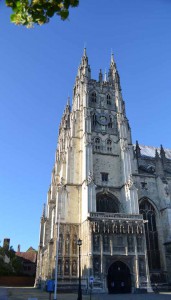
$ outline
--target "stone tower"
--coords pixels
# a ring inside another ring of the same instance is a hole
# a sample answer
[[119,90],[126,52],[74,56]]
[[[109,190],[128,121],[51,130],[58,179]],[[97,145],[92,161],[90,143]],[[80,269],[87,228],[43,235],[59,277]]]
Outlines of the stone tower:
[[[40,224],[40,239],[37,269],[37,279],[44,281],[48,278],[54,278],[56,250],[58,236],[58,289],[76,289],[78,284],[78,252],[77,239],[82,239],[81,256],[82,289],[89,289],[89,280],[92,275],[94,277],[93,290],[100,292],[131,292],[136,289],[143,288],[150,289],[149,269],[147,256],[149,252],[148,245],[146,247],[146,224],[149,216],[143,219],[145,205],[148,199],[146,190],[145,195],[140,195],[142,176],[144,181],[144,192],[146,187],[145,175],[148,170],[140,171],[140,161],[143,166],[141,151],[137,141],[136,147],[132,146],[131,131],[125,110],[125,104],[122,97],[120,80],[115,61],[112,54],[108,74],[103,75],[100,69],[98,81],[91,79],[91,72],[85,48],[74,84],[72,109],[68,100],[59,128],[59,134],[54,167],[52,171],[51,182],[47,197],[47,203],[44,208]],[[155,159],[161,161],[155,166],[162,177],[162,161],[166,159],[163,148],[161,157]],[[147,175],[155,176],[155,183],[157,181],[154,169],[149,169]],[[139,200],[141,200],[141,215],[139,211]],[[167,264],[163,263],[163,272]],[[57,234],[59,225],[59,235]],[[60,225],[58,221],[60,217]]]

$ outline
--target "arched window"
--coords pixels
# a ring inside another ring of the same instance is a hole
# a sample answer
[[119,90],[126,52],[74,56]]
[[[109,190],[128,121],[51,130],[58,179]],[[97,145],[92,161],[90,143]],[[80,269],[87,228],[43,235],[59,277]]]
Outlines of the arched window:
[[110,105],[111,105],[111,97],[108,93],[107,95],[107,104]]
[[149,267],[150,271],[152,270],[156,270],[160,268],[160,256],[158,242],[158,235],[156,225],[156,215],[155,210],[153,206],[148,200],[149,199],[144,199],[140,204],[139,206],[140,210],[140,214],[144,215],[143,216],[143,219],[149,221],[145,223],[145,230],[146,238],[147,250]]
[[116,199],[113,195],[105,194],[97,194],[96,201],[96,211],[99,212],[105,212],[118,213],[119,211],[118,201],[117,198]]
[[94,92],[92,92],[91,97],[91,102],[96,103],[96,93]]
[[100,138],[96,137],[98,138],[95,138],[94,143],[94,147],[95,151],[100,151],[100,146],[101,142]]
[[110,152],[112,152],[112,141],[109,139],[107,139],[106,143],[107,147],[107,151]]

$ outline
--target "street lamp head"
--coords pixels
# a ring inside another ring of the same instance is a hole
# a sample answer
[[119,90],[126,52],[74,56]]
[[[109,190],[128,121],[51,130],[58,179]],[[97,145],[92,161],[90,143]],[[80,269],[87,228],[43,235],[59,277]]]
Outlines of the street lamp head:
[[80,246],[82,245],[82,240],[79,238],[77,241],[77,245]]

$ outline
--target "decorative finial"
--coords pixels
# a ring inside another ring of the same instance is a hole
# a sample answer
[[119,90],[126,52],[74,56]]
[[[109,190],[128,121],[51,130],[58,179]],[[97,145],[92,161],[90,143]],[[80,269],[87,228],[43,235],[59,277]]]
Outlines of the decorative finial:
[[111,64],[110,62],[111,66],[112,66],[116,65],[115,64],[113,51],[112,53],[111,51]]
[[45,217],[45,206],[46,208],[45,202],[43,206],[43,210],[42,217],[46,218]]
[[102,82],[103,81],[103,77],[102,70],[100,68],[99,75],[99,82]]
[[70,106],[70,98],[68,94],[67,105],[68,106]]
[[165,151],[162,145],[161,144],[160,150],[160,154],[161,158],[165,158]]
[[86,51],[86,47],[84,47],[83,56],[86,57],[87,55]]
[[141,155],[141,149],[140,149],[138,141],[136,141],[136,148],[135,149],[137,157],[140,157]]
[[157,149],[155,151],[155,158],[157,158],[158,160],[159,156]]
[[105,69],[104,77],[104,81],[107,82],[107,73]]

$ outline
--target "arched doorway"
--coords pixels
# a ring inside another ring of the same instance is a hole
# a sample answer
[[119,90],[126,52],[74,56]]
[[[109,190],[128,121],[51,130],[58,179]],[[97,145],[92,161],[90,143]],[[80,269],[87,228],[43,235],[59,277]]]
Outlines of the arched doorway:
[[131,276],[130,271],[127,265],[124,263],[120,261],[116,261],[109,267],[107,279],[108,283],[108,289],[109,293],[130,293],[131,291]]

